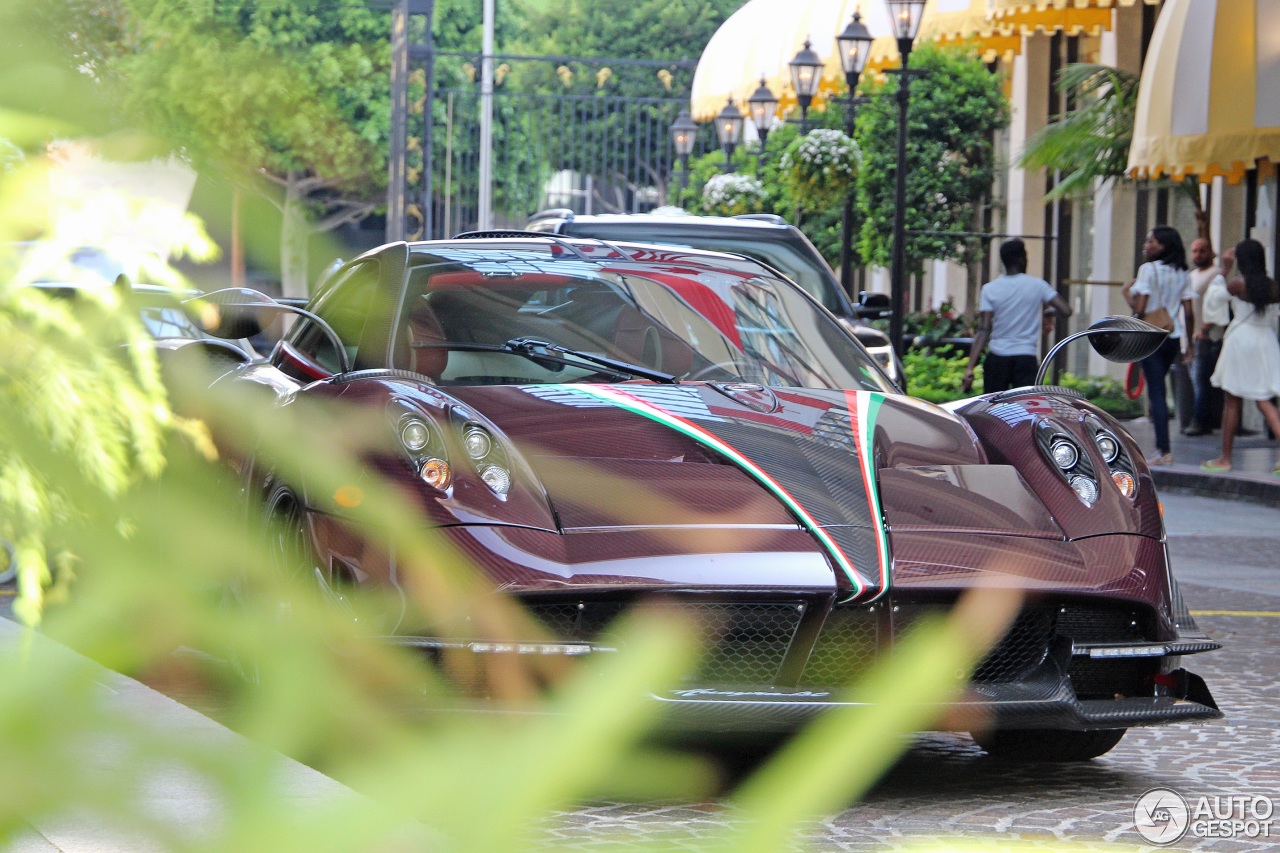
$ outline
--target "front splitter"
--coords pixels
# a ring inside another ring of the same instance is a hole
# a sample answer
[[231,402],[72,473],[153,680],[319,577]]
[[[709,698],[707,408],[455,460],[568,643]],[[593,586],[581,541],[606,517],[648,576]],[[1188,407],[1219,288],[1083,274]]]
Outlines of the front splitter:
[[[1042,729],[1082,731],[1138,727],[1222,718],[1219,709],[1190,699],[1164,696],[1079,700],[1065,680],[1048,692],[1043,683],[976,684],[961,700],[930,706],[935,723],[929,727],[945,730]],[[699,687],[651,695],[662,706],[663,728],[694,732],[783,733],[798,729],[822,714],[843,708],[870,707],[876,703],[847,698],[845,694],[807,690],[738,690]]]

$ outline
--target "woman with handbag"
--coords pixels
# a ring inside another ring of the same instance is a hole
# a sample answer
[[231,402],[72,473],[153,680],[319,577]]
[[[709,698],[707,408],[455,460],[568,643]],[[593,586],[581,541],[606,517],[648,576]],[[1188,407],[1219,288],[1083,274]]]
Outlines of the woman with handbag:
[[[1273,399],[1280,395],[1280,343],[1276,336],[1276,322],[1280,314],[1280,286],[1265,273],[1265,250],[1259,241],[1246,239],[1236,246],[1235,261],[1240,275],[1226,284],[1231,300],[1232,318],[1225,334],[1218,362],[1210,382],[1224,391],[1224,401],[1221,457],[1202,464],[1202,469],[1212,472],[1231,471],[1234,434],[1240,421],[1243,399],[1254,400],[1274,433],[1280,437],[1280,413]],[[1280,464],[1273,471],[1280,476]]]
[[1148,465],[1167,465],[1172,463],[1166,390],[1166,378],[1174,362],[1183,359],[1182,343],[1187,329],[1194,328],[1193,294],[1187,269],[1186,252],[1179,232],[1169,226],[1157,225],[1146,237],[1142,250],[1148,262],[1139,267],[1137,277],[1124,296],[1138,317],[1171,333],[1158,350],[1140,363],[1146,383],[1150,405],[1150,416],[1154,430],[1157,448],[1155,453],[1147,459]]

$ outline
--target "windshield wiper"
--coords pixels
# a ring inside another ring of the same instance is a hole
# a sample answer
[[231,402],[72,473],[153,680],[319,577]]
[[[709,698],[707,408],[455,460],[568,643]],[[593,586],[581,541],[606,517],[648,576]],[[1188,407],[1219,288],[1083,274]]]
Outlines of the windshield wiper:
[[679,380],[676,376],[650,368],[571,348],[545,341],[528,338],[516,338],[507,341],[503,349],[514,354],[534,356],[544,353],[556,353],[573,357],[616,372],[668,384],[679,384]]

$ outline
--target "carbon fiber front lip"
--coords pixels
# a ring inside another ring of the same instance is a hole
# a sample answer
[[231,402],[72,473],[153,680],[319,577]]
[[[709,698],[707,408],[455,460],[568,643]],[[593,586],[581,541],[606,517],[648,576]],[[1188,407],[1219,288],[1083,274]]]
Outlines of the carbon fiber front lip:
[[[1078,700],[1065,680],[1046,695],[1043,683],[1017,683],[975,686],[959,701],[935,706],[940,728],[948,730],[1000,729],[1053,729],[1078,731],[1135,727],[1221,718],[1223,713],[1214,708],[1188,700],[1169,697],[1134,697],[1110,700]],[[664,727],[678,730],[753,733],[780,733],[798,728],[829,710],[874,704],[838,698],[836,694],[818,691],[750,690],[717,690],[709,688],[694,688],[651,697],[662,705]]]

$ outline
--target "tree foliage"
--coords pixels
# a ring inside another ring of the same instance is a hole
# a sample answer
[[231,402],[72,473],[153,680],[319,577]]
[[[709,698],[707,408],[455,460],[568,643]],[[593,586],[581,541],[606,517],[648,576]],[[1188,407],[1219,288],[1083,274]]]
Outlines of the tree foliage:
[[[218,174],[235,185],[256,189],[279,206],[284,222],[278,262],[289,293],[305,293],[305,242],[312,231],[326,231],[369,214],[381,201],[387,179],[389,31],[387,14],[358,5],[270,0],[114,0],[103,5],[111,14],[80,0],[58,0],[82,26],[70,44],[93,72],[105,97],[112,96],[121,122],[145,128],[206,173]],[[258,262],[275,267],[277,258],[260,258]]]
[[[963,240],[947,235],[972,230],[976,212],[989,192],[995,175],[994,134],[1008,123],[1008,107],[999,78],[988,70],[975,53],[925,46],[912,53],[911,66],[924,74],[911,82],[907,137],[906,229],[909,233],[905,247],[909,269],[918,271],[924,259],[951,259],[968,262],[971,249]],[[864,88],[871,102],[858,110],[856,137],[863,151],[863,162],[858,181],[857,204],[861,222],[860,247],[864,261],[886,267],[890,260],[895,193],[898,77]]]

